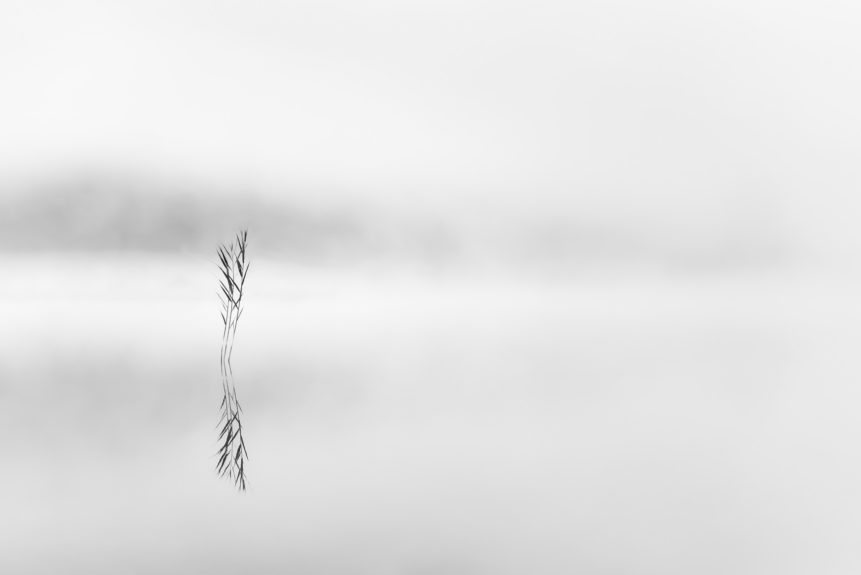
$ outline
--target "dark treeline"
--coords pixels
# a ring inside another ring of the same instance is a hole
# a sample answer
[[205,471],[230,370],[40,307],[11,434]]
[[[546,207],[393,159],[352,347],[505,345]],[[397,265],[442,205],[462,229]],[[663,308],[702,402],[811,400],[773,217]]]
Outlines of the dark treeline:
[[18,187],[0,186],[0,253],[69,252],[137,252],[210,254],[214,246],[238,229],[249,229],[253,235],[257,254],[312,262],[349,261],[390,257],[428,263],[489,262],[575,271],[591,265],[649,264],[664,267],[717,269],[779,265],[792,255],[783,237],[766,226],[762,230],[746,221],[730,220],[683,235],[648,220],[592,221],[572,208],[547,216],[464,209],[453,200],[448,212],[429,213],[420,208],[398,211],[368,199],[352,201],[349,195],[329,196],[328,201],[316,201],[315,193],[303,190],[264,193],[177,185],[135,177],[77,177]]
[[209,252],[223,237],[238,227],[253,228],[258,251],[296,256],[354,255],[374,249],[359,216],[346,210],[318,209],[269,199],[261,195],[220,193],[173,188],[155,183],[111,178],[78,178],[15,189],[4,189],[0,195],[0,252],[85,251]]

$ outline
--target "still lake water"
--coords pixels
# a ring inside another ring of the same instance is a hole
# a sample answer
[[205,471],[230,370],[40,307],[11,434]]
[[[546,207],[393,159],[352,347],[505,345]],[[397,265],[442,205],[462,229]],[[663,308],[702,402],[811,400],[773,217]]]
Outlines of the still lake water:
[[214,265],[201,259],[87,258],[6,258],[0,290],[0,431],[5,440],[0,469],[0,573],[204,573],[387,574],[484,573],[815,574],[859,572],[861,560],[856,538],[861,529],[861,355],[861,283],[819,274],[726,274],[722,275],[602,274],[569,278],[348,267],[308,268],[261,260],[253,268],[233,361],[250,452],[248,493],[239,494],[214,474],[219,393],[218,354],[220,331]]

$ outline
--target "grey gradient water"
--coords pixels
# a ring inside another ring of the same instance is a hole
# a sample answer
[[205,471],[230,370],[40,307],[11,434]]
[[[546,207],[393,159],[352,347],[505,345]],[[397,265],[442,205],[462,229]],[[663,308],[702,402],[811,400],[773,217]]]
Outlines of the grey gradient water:
[[859,526],[857,434],[859,307],[845,283],[812,282],[792,274],[679,277],[636,275],[541,281],[489,275],[309,268],[266,259],[256,261],[234,359],[250,450],[248,494],[240,495],[215,476],[219,322],[213,289],[214,269],[203,257],[32,257],[4,259],[2,343],[2,434],[7,440],[0,488],[3,571],[13,573],[233,573],[503,573],[542,572],[781,573],[838,572],[857,563],[854,536]]

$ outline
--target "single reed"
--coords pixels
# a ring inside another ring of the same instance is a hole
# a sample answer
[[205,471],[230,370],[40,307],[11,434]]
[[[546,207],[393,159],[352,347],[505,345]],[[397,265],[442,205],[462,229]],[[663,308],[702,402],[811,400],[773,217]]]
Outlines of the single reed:
[[220,408],[221,413],[218,425],[220,429],[219,438],[220,445],[216,467],[219,476],[227,476],[243,492],[246,488],[246,478],[245,463],[248,457],[243,436],[241,417],[242,410],[237,397],[231,360],[235,340],[237,325],[243,310],[243,292],[250,265],[246,258],[247,230],[243,230],[228,244],[221,244],[217,249],[218,259],[220,292],[218,296],[221,303],[221,316],[223,323],[222,341],[220,355],[220,369],[223,397]]

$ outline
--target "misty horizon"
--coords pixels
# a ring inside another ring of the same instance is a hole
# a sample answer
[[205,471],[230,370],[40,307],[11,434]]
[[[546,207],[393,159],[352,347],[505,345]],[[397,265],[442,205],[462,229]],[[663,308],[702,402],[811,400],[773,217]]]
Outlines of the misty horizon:
[[279,192],[223,187],[214,191],[205,185],[154,177],[94,175],[45,178],[28,183],[0,186],[0,252],[13,253],[41,252],[136,251],[160,253],[207,253],[218,240],[237,228],[251,229],[258,249],[264,254],[301,261],[338,262],[391,258],[424,261],[439,265],[482,259],[506,265],[533,264],[567,269],[600,261],[621,265],[649,264],[684,269],[693,265],[726,269],[787,265],[805,253],[770,223],[748,220],[739,207],[739,217],[710,222],[699,230],[675,234],[647,217],[597,221],[581,216],[572,208],[530,215],[489,205],[484,214],[479,206],[449,205],[387,206],[369,196],[320,196],[301,188]]

